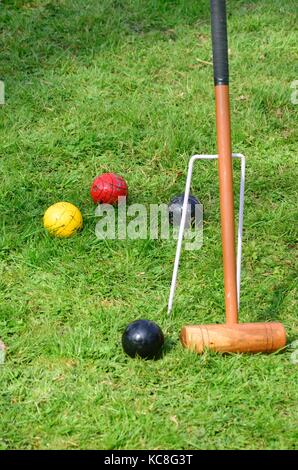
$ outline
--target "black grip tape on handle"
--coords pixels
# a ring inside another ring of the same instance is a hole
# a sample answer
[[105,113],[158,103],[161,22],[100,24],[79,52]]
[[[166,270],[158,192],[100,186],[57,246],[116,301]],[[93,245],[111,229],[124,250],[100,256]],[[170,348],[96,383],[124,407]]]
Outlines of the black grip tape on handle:
[[213,57],[214,79],[215,85],[228,85],[229,81],[228,53],[227,32],[226,9],[226,0],[210,0],[211,10],[211,19],[212,41]]

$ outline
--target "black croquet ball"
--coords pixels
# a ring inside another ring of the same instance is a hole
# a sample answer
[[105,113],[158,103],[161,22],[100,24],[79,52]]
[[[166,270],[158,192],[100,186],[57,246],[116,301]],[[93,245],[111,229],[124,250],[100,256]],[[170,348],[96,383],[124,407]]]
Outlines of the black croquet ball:
[[[171,225],[175,226],[179,226],[181,221],[183,204],[184,200],[184,193],[172,198],[168,205],[169,215],[169,221]],[[195,196],[190,194],[188,200],[188,204],[186,220],[186,225],[185,223],[186,228],[194,224],[195,220],[196,212],[196,205],[201,203]]]
[[162,331],[158,325],[152,321],[140,319],[129,324],[126,328],[122,336],[122,345],[125,352],[131,357],[139,356],[146,359],[153,359],[158,357],[164,342],[164,336]]

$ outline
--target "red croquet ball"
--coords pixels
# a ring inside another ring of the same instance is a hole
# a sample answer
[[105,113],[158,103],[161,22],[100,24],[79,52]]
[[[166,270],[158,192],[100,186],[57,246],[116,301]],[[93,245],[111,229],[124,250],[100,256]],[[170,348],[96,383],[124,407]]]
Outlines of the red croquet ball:
[[118,201],[118,197],[123,196],[127,196],[128,192],[127,184],[124,179],[120,176],[116,174],[112,173],[105,173],[96,177],[91,187],[90,193],[94,203],[98,204],[102,203],[107,204],[116,204]]

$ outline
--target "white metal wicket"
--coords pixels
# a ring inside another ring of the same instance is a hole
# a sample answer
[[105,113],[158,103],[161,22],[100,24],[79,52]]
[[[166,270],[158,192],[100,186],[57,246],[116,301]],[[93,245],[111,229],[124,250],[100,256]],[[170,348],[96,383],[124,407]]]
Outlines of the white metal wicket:
[[[178,271],[181,252],[186,219],[188,199],[189,198],[194,162],[197,160],[213,160],[218,158],[218,155],[193,155],[190,159],[189,163],[186,183],[184,197],[181,220],[179,230],[176,252],[175,258],[168,304],[168,314],[171,314],[175,292]],[[240,291],[241,269],[242,247],[243,216],[244,210],[244,199],[245,177],[245,156],[239,153],[233,153],[232,158],[239,158],[241,162],[240,191],[239,214],[237,241],[237,290],[238,310],[240,306]]]

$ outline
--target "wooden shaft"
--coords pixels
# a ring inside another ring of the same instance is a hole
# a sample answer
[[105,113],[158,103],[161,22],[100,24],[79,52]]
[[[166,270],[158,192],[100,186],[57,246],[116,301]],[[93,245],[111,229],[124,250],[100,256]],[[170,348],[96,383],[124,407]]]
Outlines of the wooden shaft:
[[283,348],[286,344],[286,335],[285,330],[282,324],[277,322],[265,323],[243,323],[231,325],[225,324],[201,325],[191,325],[183,327],[180,334],[180,339],[184,347],[186,347],[198,353],[202,353],[205,349],[209,349],[223,353],[256,353],[265,352],[269,353]]
[[216,118],[219,174],[220,203],[221,221],[222,248],[223,252],[224,277],[226,320],[228,324],[238,323],[237,291],[236,272],[235,240],[234,217],[233,181],[232,164],[232,156],[230,128],[229,85],[215,85],[216,111]]

